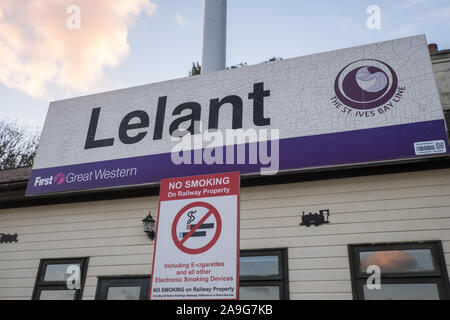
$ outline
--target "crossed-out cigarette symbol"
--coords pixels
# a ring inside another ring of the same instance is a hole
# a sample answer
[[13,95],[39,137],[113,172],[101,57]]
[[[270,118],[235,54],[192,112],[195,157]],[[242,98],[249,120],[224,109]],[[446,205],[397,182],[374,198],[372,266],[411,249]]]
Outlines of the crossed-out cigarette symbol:
[[[186,253],[191,254],[199,254],[208,250],[216,243],[220,235],[222,227],[222,223],[220,215],[217,209],[209,203],[203,202],[194,202],[183,207],[176,216],[172,225],[172,238],[177,248]],[[196,248],[190,248],[185,245],[185,242],[192,237],[206,237],[207,228],[215,232],[211,240],[203,246]],[[186,232],[181,232],[177,233],[177,226],[180,222],[180,218],[186,214],[189,218],[187,223]],[[192,224],[196,218],[194,215],[198,210],[190,210],[197,208],[206,208],[206,213],[196,224]],[[212,214],[217,223],[204,223]]]

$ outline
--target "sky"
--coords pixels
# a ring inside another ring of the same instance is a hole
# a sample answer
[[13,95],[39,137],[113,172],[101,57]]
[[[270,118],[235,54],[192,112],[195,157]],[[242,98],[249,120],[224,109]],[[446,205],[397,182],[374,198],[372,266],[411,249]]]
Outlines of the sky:
[[[173,79],[187,76],[193,62],[201,61],[204,0],[0,0],[0,120],[5,118],[34,129],[43,127],[48,105],[51,101]],[[306,0],[228,0],[227,41],[227,66],[244,62],[256,64],[274,57],[290,58],[420,34],[425,34],[429,43],[437,43],[440,50],[450,49],[450,0],[318,0],[314,1]],[[372,11],[367,13],[368,8],[374,5],[380,9],[379,29],[368,28],[367,22],[373,15]]]

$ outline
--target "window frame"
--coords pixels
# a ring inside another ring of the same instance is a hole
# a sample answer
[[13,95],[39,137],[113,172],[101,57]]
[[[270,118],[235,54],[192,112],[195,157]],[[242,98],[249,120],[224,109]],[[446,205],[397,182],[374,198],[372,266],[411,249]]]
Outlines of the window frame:
[[80,280],[80,289],[73,289],[75,292],[74,296],[74,300],[82,300],[84,287],[87,271],[89,261],[89,257],[79,257],[77,258],[57,258],[41,259],[39,265],[38,271],[32,295],[32,300],[40,300],[41,291],[46,290],[68,290],[66,281],[45,281],[44,278],[46,269],[48,265],[67,264],[79,264],[80,266],[81,277]]
[[450,111],[449,109],[445,110],[445,109],[443,110],[444,114],[444,119],[446,123],[447,127],[447,133],[449,137],[450,135]]
[[[149,300],[150,288],[150,284],[151,276],[147,274],[148,275],[135,275],[101,276],[97,276],[97,285],[95,297],[95,300],[106,300],[108,289],[110,287],[127,287],[131,286],[135,287],[140,285],[137,285],[137,281],[141,282],[141,289],[140,296],[139,300]],[[103,297],[103,293],[106,295]]]
[[435,266],[435,271],[397,272],[387,273],[381,274],[381,284],[393,284],[436,283],[440,300],[450,299],[450,286],[449,281],[442,244],[441,240],[434,240],[432,241],[400,242],[378,243],[354,244],[349,244],[348,249],[353,299],[356,300],[365,300],[364,293],[364,285],[370,274],[361,271],[360,265],[361,263],[359,256],[360,252],[374,251],[407,250],[429,249]]
[[289,300],[289,283],[288,260],[288,252],[287,248],[277,248],[273,249],[260,249],[240,250],[240,257],[263,256],[278,256],[278,267],[279,273],[278,275],[264,276],[243,276],[239,275],[239,287],[254,286],[279,286],[279,294],[280,300]]

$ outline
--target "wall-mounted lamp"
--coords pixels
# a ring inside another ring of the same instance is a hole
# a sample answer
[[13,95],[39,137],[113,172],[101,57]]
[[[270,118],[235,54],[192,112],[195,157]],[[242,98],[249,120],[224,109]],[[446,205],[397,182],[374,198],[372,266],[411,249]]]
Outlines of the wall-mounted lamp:
[[151,215],[151,213],[150,211],[146,218],[142,220],[144,228],[144,232],[147,233],[148,236],[150,240],[154,240],[155,236],[154,225],[155,227],[155,221]]

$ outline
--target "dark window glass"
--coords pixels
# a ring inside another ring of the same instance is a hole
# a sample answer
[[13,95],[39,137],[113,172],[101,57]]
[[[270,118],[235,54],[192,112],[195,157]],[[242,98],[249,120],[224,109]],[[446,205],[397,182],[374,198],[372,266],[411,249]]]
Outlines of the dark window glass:
[[[354,299],[369,300],[433,300],[450,298],[450,290],[445,259],[440,241],[424,241],[426,242],[408,243],[373,244],[349,245],[349,254],[353,293]],[[370,265],[379,267],[379,276],[373,272],[374,268],[368,269]],[[379,287],[375,286],[375,279],[379,279]]]
[[271,256],[246,256],[240,257],[240,276],[265,276],[278,275],[280,271],[279,270],[279,255],[273,255]]
[[48,282],[49,280],[50,282],[57,281],[67,281],[67,279],[70,275],[70,273],[67,273],[68,268],[72,265],[78,266],[80,269],[80,265],[79,263],[76,263],[72,264],[47,264],[46,269],[44,276],[44,281]]
[[[86,275],[88,262],[88,258],[65,258],[63,259],[43,259],[40,263],[32,298],[39,300],[78,300],[82,298],[82,292]],[[67,283],[68,278],[75,275],[72,270],[71,266],[75,266],[79,271],[79,288],[70,288]]]
[[444,110],[444,117],[446,121],[447,125],[447,130],[449,130],[450,132],[450,110]]
[[113,276],[115,277],[99,277],[98,282],[96,296],[96,300],[148,300],[149,296],[150,276],[123,276],[119,277]]
[[288,283],[287,260],[287,249],[274,249],[272,250],[254,250],[256,251],[245,250],[240,252],[240,261],[239,265],[240,281],[239,296],[240,300],[273,300],[288,299]]
[[435,271],[435,268],[431,250],[427,249],[418,249],[416,250],[396,250],[374,251],[368,251],[360,252],[360,271],[365,272],[370,265],[378,265],[383,273],[412,272]]
[[129,286],[125,287],[112,287],[112,286],[108,288],[107,296],[107,300],[138,300],[140,299],[141,287],[133,287]]
[[241,286],[239,290],[239,294],[240,300],[280,300],[280,288],[277,286]]
[[439,296],[438,287],[435,283],[398,283],[396,284],[382,284],[381,288],[380,290],[368,289],[367,286],[364,286],[364,296],[366,300],[439,300]]
[[44,289],[40,291],[39,300],[74,300],[75,298],[75,290],[48,290]]

